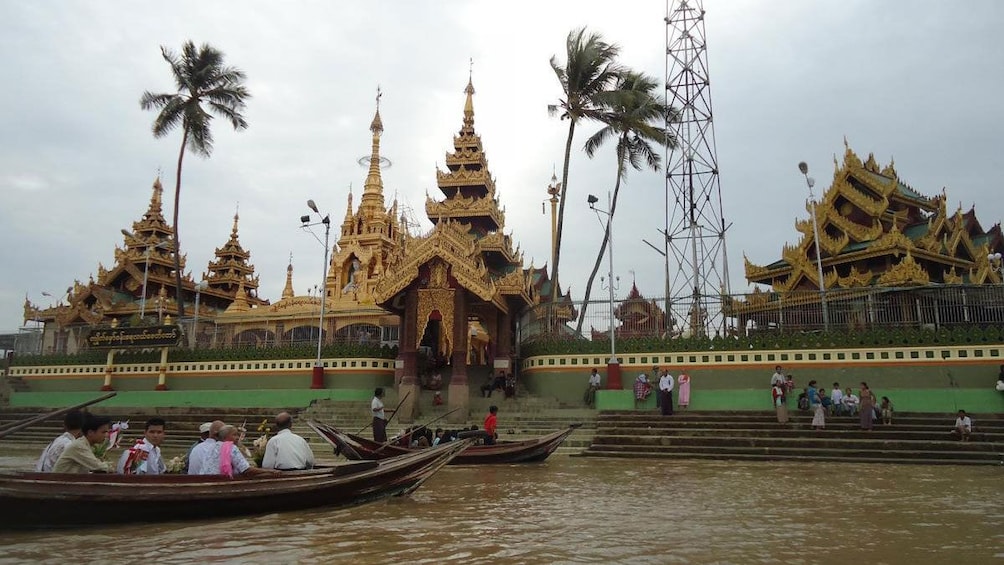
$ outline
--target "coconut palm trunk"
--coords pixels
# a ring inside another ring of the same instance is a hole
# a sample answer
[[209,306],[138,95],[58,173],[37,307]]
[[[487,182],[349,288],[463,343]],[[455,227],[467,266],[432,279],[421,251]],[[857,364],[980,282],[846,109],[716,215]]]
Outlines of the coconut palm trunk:
[[[619,152],[618,159],[618,172],[612,197],[608,220],[604,232],[604,236],[591,272],[586,284],[583,304],[581,309],[576,328],[576,335],[581,335],[582,328],[585,318],[585,314],[588,307],[591,294],[591,290],[597,274],[602,264],[603,257],[609,242],[610,230],[610,226],[613,221],[617,205],[618,197],[624,170],[624,157],[623,152]],[[608,284],[613,284],[612,279]]]
[[173,259],[175,275],[176,289],[176,299],[179,322],[184,315],[184,301],[182,289],[182,274],[180,260],[181,250],[179,232],[179,221],[180,199],[181,183],[183,159],[188,139],[188,127],[184,125],[183,129],[181,146],[178,158],[176,176],[176,186],[174,196],[174,206],[172,220],[174,245],[173,246]]

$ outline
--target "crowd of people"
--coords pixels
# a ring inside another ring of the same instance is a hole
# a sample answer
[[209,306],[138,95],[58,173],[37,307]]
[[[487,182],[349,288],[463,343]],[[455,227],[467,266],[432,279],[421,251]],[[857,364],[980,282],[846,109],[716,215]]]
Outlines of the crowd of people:
[[[672,415],[674,410],[673,394],[675,389],[677,393],[676,408],[685,409],[690,405],[690,397],[691,377],[683,371],[675,379],[668,369],[662,369],[658,366],[653,366],[651,379],[647,373],[640,373],[635,379],[633,385],[633,390],[636,408],[643,406],[653,391],[657,392],[656,405],[662,415]],[[589,376],[587,386],[583,396],[584,403],[590,407],[595,407],[596,392],[602,388],[601,377],[597,369],[593,368]]]
[[[813,413],[812,427],[817,430],[825,429],[827,416],[858,416],[861,430],[871,430],[878,419],[885,425],[891,425],[893,420],[893,404],[889,397],[883,396],[880,401],[866,383],[862,381],[857,395],[851,387],[841,388],[839,382],[834,382],[830,393],[815,380],[810,380],[807,385],[796,398],[797,410]],[[795,382],[792,375],[783,373],[781,366],[777,366],[770,382],[772,404],[776,411],[778,423],[787,424],[789,417],[788,402],[795,389]]]
[[[114,465],[99,456],[107,453],[111,423],[109,418],[74,409],[63,417],[64,432],[47,445],[36,464],[35,470],[39,472],[68,473],[110,473],[144,475],[164,474],[169,470],[161,452],[161,446],[167,434],[167,422],[157,416],[146,421],[142,437],[137,439],[133,445],[123,449]],[[289,413],[281,412],[275,417],[274,426],[277,431],[266,443],[260,467],[253,466],[249,460],[250,454],[241,444],[242,434],[239,428],[218,420],[202,424],[199,429],[200,436],[189,449],[184,458],[182,472],[192,475],[277,475],[283,471],[310,469],[314,466],[314,455],[306,440],[291,431],[293,420]]]

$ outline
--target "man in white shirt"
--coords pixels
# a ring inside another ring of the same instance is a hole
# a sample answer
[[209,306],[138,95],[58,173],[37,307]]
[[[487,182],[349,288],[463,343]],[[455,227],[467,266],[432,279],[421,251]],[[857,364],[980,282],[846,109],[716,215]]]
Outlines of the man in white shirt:
[[971,419],[964,410],[959,410],[957,419],[955,425],[954,434],[958,435],[961,441],[969,441],[972,429],[972,423]]
[[785,382],[785,376],[782,371],[782,366],[779,365],[775,367],[775,371],[772,376],[770,382],[771,389],[778,384],[783,386]]
[[188,474],[192,475],[207,474],[202,471],[217,442],[217,437],[219,432],[225,425],[223,421],[216,420],[211,423],[208,438],[204,441],[193,447],[189,455]]
[[278,431],[275,436],[269,439],[266,446],[262,464],[262,469],[274,469],[282,471],[312,469],[314,464],[314,455],[310,447],[305,439],[291,431],[292,423],[292,416],[287,412],[280,412],[275,419],[275,425]]
[[601,377],[596,368],[594,368],[590,374],[584,400],[588,407],[593,407],[595,403],[595,392],[601,388]]
[[165,436],[166,422],[161,418],[152,418],[145,423],[144,437],[138,440],[134,446],[124,450],[116,466],[116,474],[162,474],[166,472],[166,465],[162,459],[160,446]]
[[81,430],[84,420],[84,414],[79,410],[73,410],[64,415],[64,433],[53,440],[45,449],[36,464],[35,469],[38,472],[51,472],[57,460],[67,446],[81,435]]
[[386,432],[387,420],[386,413],[394,414],[395,410],[386,410],[383,403],[384,391],[383,387],[377,387],[374,393],[374,397],[371,402],[372,424],[374,441],[382,443],[387,442],[387,436]]
[[852,389],[848,386],[842,398],[842,404],[846,415],[852,416],[857,412],[860,401],[859,397],[853,394]]
[[668,370],[664,370],[659,382],[660,404],[661,414],[664,416],[673,414],[673,406],[672,393],[674,385],[674,379],[670,375]]
[[841,415],[845,410],[843,403],[843,392],[840,387],[838,382],[834,382],[830,397],[833,415]]

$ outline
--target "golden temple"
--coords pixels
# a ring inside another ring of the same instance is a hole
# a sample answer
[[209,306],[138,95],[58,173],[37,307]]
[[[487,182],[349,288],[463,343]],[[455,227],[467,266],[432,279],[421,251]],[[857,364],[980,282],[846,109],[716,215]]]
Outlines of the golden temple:
[[[863,163],[846,141],[842,164],[835,157],[832,183],[822,196],[816,208],[824,289],[835,296],[852,294],[856,290],[883,288],[902,288],[949,285],[985,285],[1002,284],[1000,271],[991,261],[990,255],[1004,251],[1004,240],[999,222],[986,231],[977,220],[974,207],[963,213],[961,206],[954,213],[948,214],[946,191],[934,197],[924,196],[901,180],[892,161],[882,168],[871,153]],[[796,220],[795,229],[802,234],[796,245],[784,245],[781,259],[764,266],[755,264],[744,256],[746,277],[749,282],[771,286],[773,293],[757,290],[744,301],[731,300],[731,311],[740,319],[760,319],[759,313],[777,309],[778,297],[793,304],[819,303],[819,280],[812,219]],[[805,209],[812,214],[812,204],[808,201]]]
[[[351,192],[327,270],[324,288],[314,296],[294,293],[292,261],[287,268],[285,286],[279,300],[273,303],[258,297],[259,280],[239,240],[237,215],[228,241],[218,249],[198,285],[189,273],[183,273],[183,294],[188,305],[199,300],[197,329],[192,319],[183,320],[191,345],[222,347],[238,345],[267,346],[317,341],[321,300],[326,310],[321,325],[324,341],[376,342],[399,346],[398,373],[403,386],[417,386],[424,367],[419,367],[419,350],[451,366],[450,386],[466,386],[466,366],[473,363],[511,371],[517,318],[530,306],[549,300],[551,284],[546,269],[524,268],[522,254],[505,230],[505,209],[501,207],[480,136],[474,128],[473,83],[468,81],[461,126],[446,157],[444,170],[436,170],[440,199],[427,194],[425,209],[433,228],[423,235],[412,235],[396,200],[386,207],[381,172],[380,140],[384,129],[378,105],[370,126],[371,146],[368,171],[356,210]],[[65,302],[42,310],[25,299],[24,318],[44,323],[43,352],[74,353],[83,346],[86,330],[95,326],[147,324],[154,313],[163,324],[178,313],[173,296],[172,229],[164,220],[161,205],[162,186],[157,178],[147,213],[125,233],[125,248],[116,248],[114,268],[99,267],[97,280],[75,284]],[[560,293],[562,303],[549,322],[575,319],[570,293]],[[529,320],[526,330],[531,332],[539,321]]]

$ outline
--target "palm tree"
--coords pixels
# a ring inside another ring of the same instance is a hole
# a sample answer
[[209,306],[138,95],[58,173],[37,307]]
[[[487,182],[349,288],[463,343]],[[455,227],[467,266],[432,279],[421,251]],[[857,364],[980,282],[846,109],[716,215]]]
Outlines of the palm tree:
[[614,89],[599,95],[596,101],[603,107],[599,119],[606,125],[588,139],[584,148],[588,156],[592,157],[605,141],[616,136],[617,140],[616,150],[617,172],[608,220],[601,246],[586,286],[584,301],[575,332],[580,335],[592,287],[609,241],[609,227],[615,213],[620,188],[627,171],[627,164],[638,171],[646,166],[656,171],[660,170],[661,156],[650,144],[674,148],[677,140],[664,128],[669,110],[655,93],[660,84],[657,80],[641,73],[627,71],[620,76]]
[[245,129],[249,126],[241,113],[250,94],[244,84],[245,74],[239,69],[225,65],[223,53],[207,44],[197,48],[190,40],[183,44],[180,55],[161,46],[162,56],[170,66],[178,92],[157,94],[145,91],[140,102],[142,110],[159,110],[151,129],[155,137],[164,137],[178,126],[182,127],[182,140],[177,165],[173,217],[174,241],[174,266],[176,282],[178,317],[184,316],[184,309],[181,278],[179,228],[178,224],[182,166],[186,147],[195,154],[207,158],[212,154],[213,138],[210,126],[215,114],[228,120],[237,131]]
[[549,61],[563,89],[563,97],[557,105],[548,106],[552,115],[559,113],[562,120],[569,119],[569,126],[565,148],[557,227],[554,263],[552,267],[552,304],[556,304],[558,297],[558,281],[563,224],[568,184],[569,165],[575,128],[580,119],[598,119],[600,112],[597,97],[614,83],[622,71],[616,60],[619,50],[618,46],[604,41],[601,35],[587,32],[585,27],[569,32],[566,42],[567,60],[563,68],[554,55]]

